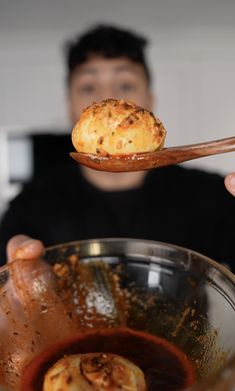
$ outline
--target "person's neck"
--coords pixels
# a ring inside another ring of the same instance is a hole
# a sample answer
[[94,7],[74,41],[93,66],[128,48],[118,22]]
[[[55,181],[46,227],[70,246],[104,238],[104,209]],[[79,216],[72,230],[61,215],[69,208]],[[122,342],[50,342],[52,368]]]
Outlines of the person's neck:
[[94,170],[84,166],[81,166],[82,173],[87,180],[89,182],[93,185],[101,190],[106,191],[120,191],[129,190],[137,188],[141,186],[147,173],[146,171],[142,171],[122,173],[115,173],[99,171]]

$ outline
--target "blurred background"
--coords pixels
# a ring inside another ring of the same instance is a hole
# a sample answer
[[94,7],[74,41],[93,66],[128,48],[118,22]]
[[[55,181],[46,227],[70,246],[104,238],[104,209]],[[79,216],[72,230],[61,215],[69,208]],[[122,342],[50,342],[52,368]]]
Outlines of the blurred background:
[[[148,54],[151,70],[154,76],[153,85],[157,100],[155,112],[161,119],[168,131],[166,146],[200,142],[227,137],[235,135],[234,115],[235,93],[235,0],[121,0],[117,1],[109,0],[40,0],[0,0],[0,216],[10,199],[16,195],[23,183],[39,173],[44,164],[42,158],[41,165],[35,158],[42,145],[42,136],[48,138],[47,146],[53,160],[54,153],[59,152],[59,143],[56,151],[53,135],[63,142],[63,136],[71,131],[66,116],[66,94],[63,55],[64,42],[96,23],[103,22],[110,22],[122,27],[135,29],[150,39]],[[224,174],[235,170],[235,152],[231,154],[201,159],[189,165]]]

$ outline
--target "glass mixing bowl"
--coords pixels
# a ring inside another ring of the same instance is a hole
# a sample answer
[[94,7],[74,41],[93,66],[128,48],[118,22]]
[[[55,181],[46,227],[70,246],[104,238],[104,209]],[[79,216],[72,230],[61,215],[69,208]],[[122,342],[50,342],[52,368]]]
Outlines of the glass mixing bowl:
[[229,391],[235,390],[235,278],[232,273],[212,260],[194,251],[163,243],[133,239],[101,239],[68,243],[48,248],[42,259],[27,260],[19,259],[0,269],[0,387],[5,390],[19,390],[22,374],[31,361],[50,346],[76,333],[101,328],[126,327],[162,337],[171,342],[186,353],[196,369],[197,380],[192,390]]

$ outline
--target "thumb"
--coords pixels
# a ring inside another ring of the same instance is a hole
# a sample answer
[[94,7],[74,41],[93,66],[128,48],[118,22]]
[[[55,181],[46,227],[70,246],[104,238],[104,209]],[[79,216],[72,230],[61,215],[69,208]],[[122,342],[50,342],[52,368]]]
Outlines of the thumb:
[[26,259],[31,259],[40,257],[43,253],[44,251],[44,247],[43,243],[39,240],[33,239],[25,235],[16,235],[10,239],[7,245],[7,254],[8,262],[10,262],[17,258]]

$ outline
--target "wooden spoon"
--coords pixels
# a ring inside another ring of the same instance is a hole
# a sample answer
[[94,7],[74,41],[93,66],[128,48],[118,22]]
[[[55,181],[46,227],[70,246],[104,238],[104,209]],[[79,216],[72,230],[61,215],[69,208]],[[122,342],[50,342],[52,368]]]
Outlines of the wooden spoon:
[[159,151],[143,153],[137,153],[121,155],[111,155],[105,156],[97,154],[93,154],[76,152],[71,152],[70,156],[78,162],[90,168],[102,171],[119,172],[127,172],[151,169],[175,164],[207,156],[235,151],[235,136],[223,139],[202,143],[165,148]]

